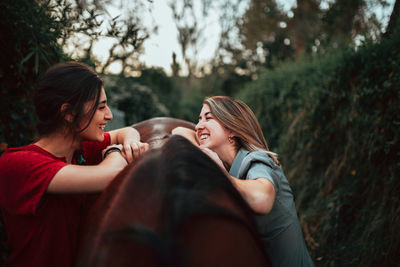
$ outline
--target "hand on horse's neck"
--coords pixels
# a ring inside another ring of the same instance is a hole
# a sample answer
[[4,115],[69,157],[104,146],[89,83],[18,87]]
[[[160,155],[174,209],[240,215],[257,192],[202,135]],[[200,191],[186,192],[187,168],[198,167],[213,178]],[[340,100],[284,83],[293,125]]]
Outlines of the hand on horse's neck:
[[80,149],[81,143],[77,140],[65,135],[59,134],[52,134],[52,135],[41,137],[35,144],[50,153],[57,157],[65,157],[67,162],[71,163],[75,151]]

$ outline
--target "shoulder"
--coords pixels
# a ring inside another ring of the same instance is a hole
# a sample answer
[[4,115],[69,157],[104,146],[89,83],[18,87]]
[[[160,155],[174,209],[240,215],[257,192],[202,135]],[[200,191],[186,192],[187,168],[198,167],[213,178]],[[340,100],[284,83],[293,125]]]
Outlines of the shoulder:
[[0,158],[0,166],[7,165],[20,162],[21,160],[24,161],[31,158],[35,158],[38,156],[42,156],[42,153],[40,153],[40,149],[35,149],[37,148],[33,145],[22,146],[24,147],[11,148],[7,149],[4,153]]
[[272,182],[276,187],[277,183],[274,173],[280,170],[280,168],[269,155],[269,152],[261,150],[258,151],[250,152],[243,158],[239,170],[239,176],[243,179],[250,179],[265,178]]
[[255,163],[260,163],[272,169],[276,169],[281,168],[274,161],[270,156],[268,151],[260,150],[259,151],[249,152],[243,159],[241,164],[243,168],[247,168],[247,169]]
[[2,177],[4,173],[9,174],[6,176],[14,176],[11,174],[21,174],[36,171],[41,169],[46,170],[44,169],[50,170],[50,168],[58,169],[68,164],[62,159],[56,157],[44,150],[34,145],[23,146],[25,147],[14,148],[8,149],[0,158],[0,173]]
[[10,211],[16,213],[34,213],[39,203],[47,189],[48,185],[58,171],[65,166],[68,165],[63,158],[58,158],[44,150],[34,145],[30,145],[25,147],[7,150],[0,159],[0,201],[2,205]]

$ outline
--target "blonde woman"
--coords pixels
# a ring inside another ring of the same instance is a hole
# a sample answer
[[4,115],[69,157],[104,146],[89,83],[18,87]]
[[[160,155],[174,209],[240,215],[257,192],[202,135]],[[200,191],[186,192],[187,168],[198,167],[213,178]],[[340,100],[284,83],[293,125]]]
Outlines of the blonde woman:
[[173,134],[179,134],[189,139],[208,155],[225,171],[227,176],[238,190],[254,212],[258,228],[265,250],[274,266],[314,266],[303,238],[302,231],[298,219],[291,188],[280,166],[275,153],[269,151],[268,146],[256,117],[249,107],[241,101],[225,96],[214,96],[205,99],[194,132],[185,128],[177,128],[173,130]]

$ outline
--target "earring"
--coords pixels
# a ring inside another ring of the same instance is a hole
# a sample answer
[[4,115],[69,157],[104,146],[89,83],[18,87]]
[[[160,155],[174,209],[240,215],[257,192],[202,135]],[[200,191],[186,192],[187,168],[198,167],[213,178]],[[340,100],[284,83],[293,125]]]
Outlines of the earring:
[[234,142],[234,137],[233,136],[229,136],[228,139],[228,140],[232,145]]

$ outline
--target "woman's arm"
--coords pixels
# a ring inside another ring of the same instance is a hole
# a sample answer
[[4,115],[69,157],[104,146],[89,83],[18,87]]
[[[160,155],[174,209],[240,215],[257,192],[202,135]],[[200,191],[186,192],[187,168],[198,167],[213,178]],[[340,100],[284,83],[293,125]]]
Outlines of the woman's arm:
[[255,213],[262,214],[266,214],[270,212],[273,206],[276,194],[274,185],[266,178],[262,177],[256,179],[248,180],[242,180],[238,178],[231,176],[225,168],[222,161],[215,152],[207,148],[203,148],[202,151],[205,153],[218,164],[225,173],[232,183],[235,188],[237,189],[244,199]]
[[242,180],[235,177],[228,175],[232,183],[241,194],[242,196],[252,209],[255,212],[261,214],[266,214],[270,212],[273,206],[276,194],[275,189],[272,183],[268,179],[261,177],[256,179],[248,180]]
[[67,165],[59,170],[48,185],[47,192],[59,194],[62,193],[90,193],[101,192],[114,178],[119,172],[127,166],[127,162],[120,152],[113,152],[108,154],[104,160],[100,164],[92,166],[83,166],[71,164]]
[[125,154],[126,159],[129,163],[138,158],[145,152],[149,149],[149,144],[140,142],[140,135],[138,131],[132,127],[126,127],[120,129],[114,130],[109,132],[111,139],[111,144],[122,144],[123,148],[124,156]]
[[[116,130],[110,131],[110,144],[121,144],[122,154],[118,152],[109,153],[106,157],[100,164],[92,166],[81,166],[73,164],[65,166],[58,171],[49,184],[46,192],[53,193],[86,193],[101,192],[113,179],[117,174],[131,162],[139,157],[150,148],[147,143],[140,142],[140,135],[137,130],[131,127],[126,127]],[[103,152],[108,149],[106,148]]]
[[[201,150],[204,152],[218,164],[228,177],[232,183],[255,213],[264,214],[269,213],[273,206],[276,194],[275,189],[273,185],[268,179],[261,177],[256,179],[248,180],[242,180],[232,176],[228,173],[224,166],[222,162],[216,153],[209,149],[205,148]],[[193,130],[183,127],[178,127],[172,130],[172,134],[180,135],[186,138],[196,145],[199,145],[195,132]]]
[[184,137],[190,141],[194,144],[198,146],[199,146],[199,142],[198,141],[194,130],[184,127],[177,127],[173,129],[171,133],[174,135],[179,135]]

